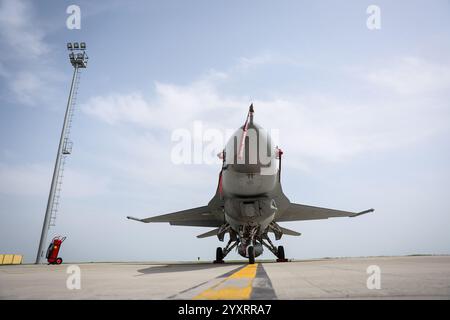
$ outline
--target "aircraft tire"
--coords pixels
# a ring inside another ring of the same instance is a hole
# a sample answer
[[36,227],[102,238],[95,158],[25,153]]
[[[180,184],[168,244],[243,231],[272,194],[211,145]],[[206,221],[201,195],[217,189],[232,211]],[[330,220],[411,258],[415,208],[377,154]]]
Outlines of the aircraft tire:
[[253,264],[255,263],[255,259],[254,248],[253,246],[249,246],[248,250],[249,264]]
[[285,260],[285,256],[284,247],[282,246],[278,246],[278,259],[283,260]]
[[223,262],[223,251],[221,247],[217,247],[216,252],[216,258],[215,262],[218,263],[219,263]]

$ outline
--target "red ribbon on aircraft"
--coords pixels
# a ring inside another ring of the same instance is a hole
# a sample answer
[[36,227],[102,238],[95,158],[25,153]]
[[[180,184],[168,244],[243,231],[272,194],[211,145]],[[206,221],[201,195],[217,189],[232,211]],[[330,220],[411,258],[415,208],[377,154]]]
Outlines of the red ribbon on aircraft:
[[248,113],[246,120],[244,125],[243,132],[241,139],[239,152],[238,155],[241,160],[243,156],[243,152],[245,144],[245,139],[247,135],[248,129],[249,120],[252,113],[252,104]]

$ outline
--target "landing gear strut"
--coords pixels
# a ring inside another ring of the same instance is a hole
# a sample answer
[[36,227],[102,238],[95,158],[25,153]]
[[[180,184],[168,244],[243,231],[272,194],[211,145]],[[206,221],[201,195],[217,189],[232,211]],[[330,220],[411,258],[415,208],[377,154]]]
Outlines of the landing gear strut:
[[282,246],[275,247],[271,240],[270,239],[267,234],[264,237],[267,242],[263,240],[262,243],[262,244],[270,250],[277,258],[277,262],[286,262],[288,261],[285,257],[284,247]]
[[234,240],[230,239],[224,249],[217,247],[216,252],[216,260],[214,260],[214,263],[224,263],[223,259],[225,258],[232,249],[238,245],[239,241],[240,240]]

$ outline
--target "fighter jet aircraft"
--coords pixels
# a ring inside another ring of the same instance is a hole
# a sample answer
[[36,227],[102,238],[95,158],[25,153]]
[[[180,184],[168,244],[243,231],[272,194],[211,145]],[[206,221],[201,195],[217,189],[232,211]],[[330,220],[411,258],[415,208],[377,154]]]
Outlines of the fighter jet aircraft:
[[245,123],[232,136],[219,156],[223,162],[218,181],[216,193],[206,206],[199,207],[172,213],[141,219],[130,217],[126,218],[146,223],[155,222],[167,222],[172,225],[187,226],[215,227],[214,229],[196,237],[201,238],[216,236],[223,242],[226,234],[230,235],[229,240],[225,248],[217,247],[215,263],[222,263],[224,259],[233,248],[237,248],[237,252],[243,257],[248,258],[250,264],[255,263],[255,258],[263,253],[263,247],[267,248],[277,257],[277,261],[286,261],[285,252],[283,246],[276,247],[269,237],[269,233],[273,233],[276,240],[280,240],[283,235],[300,236],[298,232],[284,228],[278,224],[282,222],[293,221],[323,219],[334,217],[354,217],[374,211],[374,209],[357,212],[353,212],[317,207],[301,204],[291,203],[282,191],[281,182],[281,162],[283,153],[280,148],[272,146],[272,140],[268,132],[254,122],[254,109],[252,104],[249,109]]

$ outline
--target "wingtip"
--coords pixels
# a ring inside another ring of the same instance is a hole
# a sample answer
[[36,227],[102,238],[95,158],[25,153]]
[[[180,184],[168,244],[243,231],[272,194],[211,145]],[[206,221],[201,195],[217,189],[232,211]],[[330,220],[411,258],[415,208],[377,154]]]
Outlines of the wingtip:
[[130,216],[125,217],[130,220],[133,220],[141,222],[143,221],[141,219]]
[[365,214],[370,213],[375,211],[375,209],[371,208],[372,209],[365,210],[355,214],[356,215],[354,215],[350,217],[355,217]]

